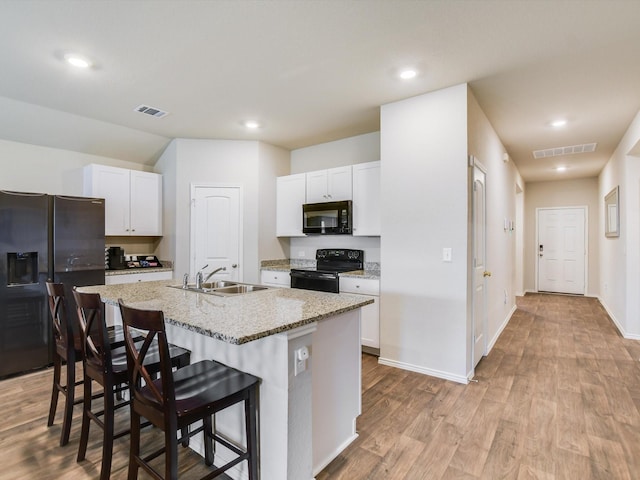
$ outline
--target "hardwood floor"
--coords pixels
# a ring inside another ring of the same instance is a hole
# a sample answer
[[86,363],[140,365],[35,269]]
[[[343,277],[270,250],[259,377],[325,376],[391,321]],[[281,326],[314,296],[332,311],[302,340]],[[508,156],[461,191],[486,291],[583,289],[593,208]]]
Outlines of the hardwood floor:
[[[358,420],[359,438],[319,475],[316,480],[340,479],[349,480],[478,479],[611,480],[640,478],[640,342],[622,339],[596,299],[550,295],[528,295],[518,299],[518,309],[491,352],[478,366],[476,377],[479,383],[459,384],[378,364],[375,357],[363,355],[363,413]],[[76,463],[81,407],[75,408],[69,445],[59,447],[61,412],[60,405],[54,427],[46,428],[51,381],[51,369],[0,381],[0,480],[27,479],[45,480],[52,479],[86,480],[99,478],[102,432],[92,427],[86,461]],[[180,450],[181,480],[197,479],[207,470],[199,456],[188,450]],[[128,457],[128,437],[115,440],[112,479],[125,479]],[[159,432],[146,430],[146,445],[162,441]],[[120,415],[120,428],[126,427],[127,415]]]
[[640,341],[622,339],[596,298],[533,294],[518,298],[518,309],[491,352],[478,366],[474,383],[464,385],[379,365],[373,357],[363,357],[363,414],[358,420],[359,438],[318,475],[317,479],[371,480],[456,479],[625,480],[640,479]]

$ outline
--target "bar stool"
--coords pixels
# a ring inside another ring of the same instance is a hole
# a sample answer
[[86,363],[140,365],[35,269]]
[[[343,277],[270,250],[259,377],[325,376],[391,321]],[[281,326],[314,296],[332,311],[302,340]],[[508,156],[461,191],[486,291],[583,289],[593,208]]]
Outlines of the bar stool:
[[[66,302],[63,284],[47,282],[46,285],[53,327],[54,350],[53,355],[53,385],[47,426],[53,426],[59,396],[61,392],[65,397],[65,402],[60,442],[60,446],[66,445],[69,439],[73,409],[74,404],[82,403],[82,399],[75,401],[75,387],[83,383],[81,381],[75,382],[75,363],[82,360],[82,350],[80,338],[75,338],[71,324],[68,320],[66,309]],[[62,363],[66,363],[66,385],[60,384]]]
[[[116,397],[128,383],[127,358],[124,346],[111,348],[103,312],[104,307],[99,294],[81,293],[74,288],[73,293],[77,306],[80,329],[83,340],[84,400],[81,435],[77,459],[78,463],[85,459],[91,419],[103,430],[103,448],[100,480],[106,480],[110,478],[111,465],[114,440],[128,434],[129,430],[114,433],[115,411],[130,404],[129,400],[116,403]],[[172,345],[168,345],[169,367],[181,368],[189,364],[191,351]],[[157,345],[150,345],[145,365],[152,373],[160,370],[160,360]],[[103,387],[103,409],[97,412],[92,410],[92,385],[94,381]],[[135,342],[142,338],[136,331],[130,337]]]
[[[128,480],[136,480],[140,466],[155,479],[177,480],[177,446],[183,439],[177,439],[177,431],[202,419],[204,425],[187,434],[191,436],[204,431],[205,463],[209,466],[213,465],[214,457],[213,442],[216,441],[239,455],[225,465],[216,468],[201,480],[210,479],[247,459],[250,480],[258,480],[258,439],[257,404],[258,378],[211,360],[201,361],[173,372],[171,368],[163,312],[128,307],[119,300],[123,321],[125,344],[131,379],[130,389],[132,394],[130,452]],[[215,413],[240,402],[244,402],[245,423],[247,443],[246,449],[242,450],[215,433],[212,428],[212,417]],[[140,454],[140,417],[146,418],[155,426],[165,432],[165,447],[145,456]],[[149,345],[157,339],[160,356],[159,378],[154,379],[145,364]],[[164,477],[147,462],[165,453],[165,472]],[[132,336],[134,329],[147,331],[144,342],[134,343]]]
[[[83,384],[82,380],[76,382],[76,363],[83,360],[82,340],[78,328],[73,328],[75,315],[67,316],[67,302],[64,284],[60,283],[46,282],[50,312],[52,318],[54,347],[53,358],[53,385],[47,426],[53,426],[60,392],[65,396],[65,402],[60,443],[61,447],[66,445],[69,440],[73,410],[73,406],[83,402],[83,398],[75,400],[75,387]],[[108,330],[108,338],[112,347],[125,345],[121,327],[117,326]],[[62,385],[60,381],[62,363],[66,363],[66,385]]]

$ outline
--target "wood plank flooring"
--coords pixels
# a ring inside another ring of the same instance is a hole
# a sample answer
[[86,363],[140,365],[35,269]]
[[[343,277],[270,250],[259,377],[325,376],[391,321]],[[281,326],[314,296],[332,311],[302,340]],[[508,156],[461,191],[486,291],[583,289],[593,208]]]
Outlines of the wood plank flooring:
[[[518,298],[518,309],[488,357],[478,365],[476,383],[463,385],[378,364],[375,357],[363,355],[363,413],[357,423],[360,437],[317,476],[317,480],[340,479],[348,480],[369,479],[402,480],[425,479],[460,479],[623,480],[640,478],[640,342],[622,339],[596,299],[536,294]],[[101,451],[101,431],[92,426],[86,462],[76,463],[81,411],[75,407],[70,444],[59,448],[61,407],[53,427],[46,427],[51,381],[51,369],[0,381],[0,480],[27,479],[47,480],[52,479],[86,480],[99,478]],[[181,480],[197,479],[207,470],[199,456],[188,450],[180,450]],[[128,436],[115,441],[112,480],[126,479]],[[149,447],[162,440],[158,431],[148,430],[144,441]],[[125,427],[129,417],[121,414],[119,427]]]
[[356,423],[360,437],[317,476],[317,480],[374,480],[454,479],[627,480],[640,478],[640,341],[622,339],[597,299],[555,295],[529,294],[518,298],[518,309],[489,355],[480,362],[476,372],[477,383],[462,385],[380,365],[371,357],[363,356],[363,413]]

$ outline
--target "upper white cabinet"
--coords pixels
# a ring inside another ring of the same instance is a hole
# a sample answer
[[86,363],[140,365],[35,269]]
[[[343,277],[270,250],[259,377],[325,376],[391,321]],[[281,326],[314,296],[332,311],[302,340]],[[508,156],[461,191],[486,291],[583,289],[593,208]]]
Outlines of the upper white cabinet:
[[286,237],[305,236],[302,232],[302,206],[306,200],[306,174],[302,173],[277,178],[276,215],[276,235],[280,237]]
[[105,236],[162,236],[162,176],[158,174],[101,165],[93,164],[84,167],[84,195],[105,199]]
[[306,173],[306,203],[314,203],[347,200],[352,200],[352,166],[348,166],[310,172]]
[[353,181],[353,236],[381,236],[380,207],[380,161],[372,162],[357,164],[353,165],[352,169]]

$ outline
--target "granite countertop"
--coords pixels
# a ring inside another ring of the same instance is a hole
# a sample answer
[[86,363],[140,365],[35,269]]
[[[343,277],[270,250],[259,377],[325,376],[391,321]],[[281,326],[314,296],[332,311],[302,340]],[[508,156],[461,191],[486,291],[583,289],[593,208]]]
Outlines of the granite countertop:
[[225,297],[168,287],[177,283],[173,280],[156,281],[104,286],[78,287],[79,292],[99,293],[106,304],[117,305],[118,298],[122,298],[125,304],[142,309],[162,310],[168,322],[232,344],[240,344],[289,330],[372,303],[373,299],[363,299],[361,295],[339,294],[284,288],[275,288],[238,295]]

